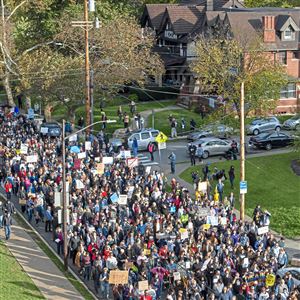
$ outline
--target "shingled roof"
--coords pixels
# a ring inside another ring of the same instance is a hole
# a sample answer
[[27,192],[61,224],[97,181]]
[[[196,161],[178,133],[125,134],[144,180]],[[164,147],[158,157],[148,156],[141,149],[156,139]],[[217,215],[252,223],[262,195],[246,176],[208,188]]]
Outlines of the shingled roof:
[[166,10],[166,14],[165,18],[170,20],[170,22],[175,34],[186,34],[191,32],[198,21],[200,19],[204,16],[205,11],[203,6],[174,6],[172,7],[167,7]]

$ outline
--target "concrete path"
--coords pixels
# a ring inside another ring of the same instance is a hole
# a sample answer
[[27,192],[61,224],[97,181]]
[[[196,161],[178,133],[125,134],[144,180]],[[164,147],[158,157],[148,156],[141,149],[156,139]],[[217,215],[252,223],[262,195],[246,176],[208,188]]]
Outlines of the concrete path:
[[[53,300],[70,299],[79,300],[84,299],[63,274],[52,261],[39,247],[27,232],[21,227],[14,222],[11,237],[6,243],[9,249],[24,270],[32,279],[34,283],[38,288],[46,299]],[[1,230],[2,237],[3,239],[3,230]]]

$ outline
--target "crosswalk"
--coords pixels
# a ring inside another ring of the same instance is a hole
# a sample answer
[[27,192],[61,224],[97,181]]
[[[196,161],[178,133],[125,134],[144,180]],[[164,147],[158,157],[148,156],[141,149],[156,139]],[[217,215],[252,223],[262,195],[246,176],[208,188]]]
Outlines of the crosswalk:
[[141,153],[138,154],[139,163],[143,165],[144,166],[150,166],[159,165],[159,163],[154,161],[151,161],[151,160],[148,156]]

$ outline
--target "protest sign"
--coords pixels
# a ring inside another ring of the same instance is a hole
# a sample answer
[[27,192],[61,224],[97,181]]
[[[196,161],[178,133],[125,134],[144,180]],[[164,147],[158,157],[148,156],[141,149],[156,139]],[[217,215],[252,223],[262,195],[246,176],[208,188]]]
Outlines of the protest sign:
[[62,224],[62,209],[60,209],[57,211],[58,215],[58,224]]
[[212,226],[218,226],[218,217],[214,216],[207,216],[207,221],[206,223],[211,225]]
[[26,162],[29,163],[36,163],[38,160],[38,156],[36,155],[29,155],[28,157],[27,155]]
[[128,271],[112,270],[111,270],[109,275],[109,284],[128,284]]
[[28,145],[24,144],[21,144],[20,150],[20,154],[27,154],[28,150]]
[[269,226],[264,226],[257,229],[258,236],[259,235],[261,235],[269,232]]
[[209,215],[210,213],[210,209],[208,208],[201,208],[197,211],[197,215],[200,217],[205,217]]
[[117,156],[117,158],[125,159],[130,158],[131,158],[131,151],[129,150],[122,150]]
[[[181,239],[188,239],[189,236],[188,233],[187,229],[184,229],[185,230],[180,230],[181,235]],[[182,229],[184,228],[180,228]]]
[[84,189],[84,185],[81,180],[76,180],[76,188],[79,189]]
[[273,274],[268,274],[266,277],[266,286],[270,287],[273,286],[274,286],[276,278],[277,277]]
[[57,207],[61,206],[62,198],[62,193],[58,192],[55,192],[54,197],[54,203],[55,207]]
[[201,268],[201,270],[202,272],[206,270],[209,263],[211,259],[209,258],[205,260]]
[[147,166],[145,170],[145,172],[146,174],[150,174],[151,170],[151,166]]
[[97,173],[98,175],[102,175],[104,172],[104,164],[102,163],[97,163]]
[[226,225],[227,223],[227,218],[225,217],[221,217],[220,222],[221,225]]
[[82,159],[86,158],[86,152],[82,152],[78,153],[78,159]]
[[81,162],[80,159],[74,159],[74,168],[75,170],[79,170],[81,166]]
[[175,272],[173,273],[174,279],[174,281],[177,281],[181,279],[181,276],[179,272]]
[[198,185],[198,190],[199,192],[203,192],[203,193],[207,191],[207,182],[206,181],[204,182],[199,182]]
[[149,249],[145,249],[144,248],[143,253],[145,256],[149,256],[151,254],[151,250]]
[[102,161],[104,165],[105,164],[113,164],[113,157],[103,157]]
[[210,224],[203,224],[203,228],[204,230],[208,230],[211,226]]
[[127,199],[128,197],[125,193],[124,195],[120,195],[118,200],[118,204],[121,205],[127,205]]
[[112,203],[114,203],[118,202],[119,198],[117,194],[118,193],[115,193],[110,196],[110,201],[111,199]]
[[127,165],[129,168],[133,168],[138,166],[138,159],[137,157],[135,158],[127,158]]
[[146,280],[142,281],[139,281],[138,284],[138,288],[140,291],[144,291],[149,289],[148,281]]
[[100,157],[95,157],[95,162],[100,162]]
[[86,151],[91,150],[91,142],[90,141],[86,141],[85,144],[85,149]]
[[133,192],[134,190],[134,186],[129,186],[128,190],[128,194],[126,195],[128,195],[128,199],[131,199],[132,197]]
[[42,134],[47,134],[49,130],[49,128],[47,127],[41,127],[41,130],[40,130]]

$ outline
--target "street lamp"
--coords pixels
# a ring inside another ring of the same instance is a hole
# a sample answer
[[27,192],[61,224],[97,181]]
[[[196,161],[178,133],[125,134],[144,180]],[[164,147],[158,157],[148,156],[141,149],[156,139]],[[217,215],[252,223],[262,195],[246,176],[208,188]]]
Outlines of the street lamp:
[[97,124],[102,123],[116,123],[116,120],[114,120],[98,121],[83,128],[67,136],[65,134],[65,120],[63,120],[62,137],[61,142],[62,140],[62,179],[63,185],[62,189],[63,207],[63,229],[64,251],[64,265],[66,272],[68,269],[68,253],[67,234],[67,207],[66,186],[66,154],[65,141],[69,138]]

